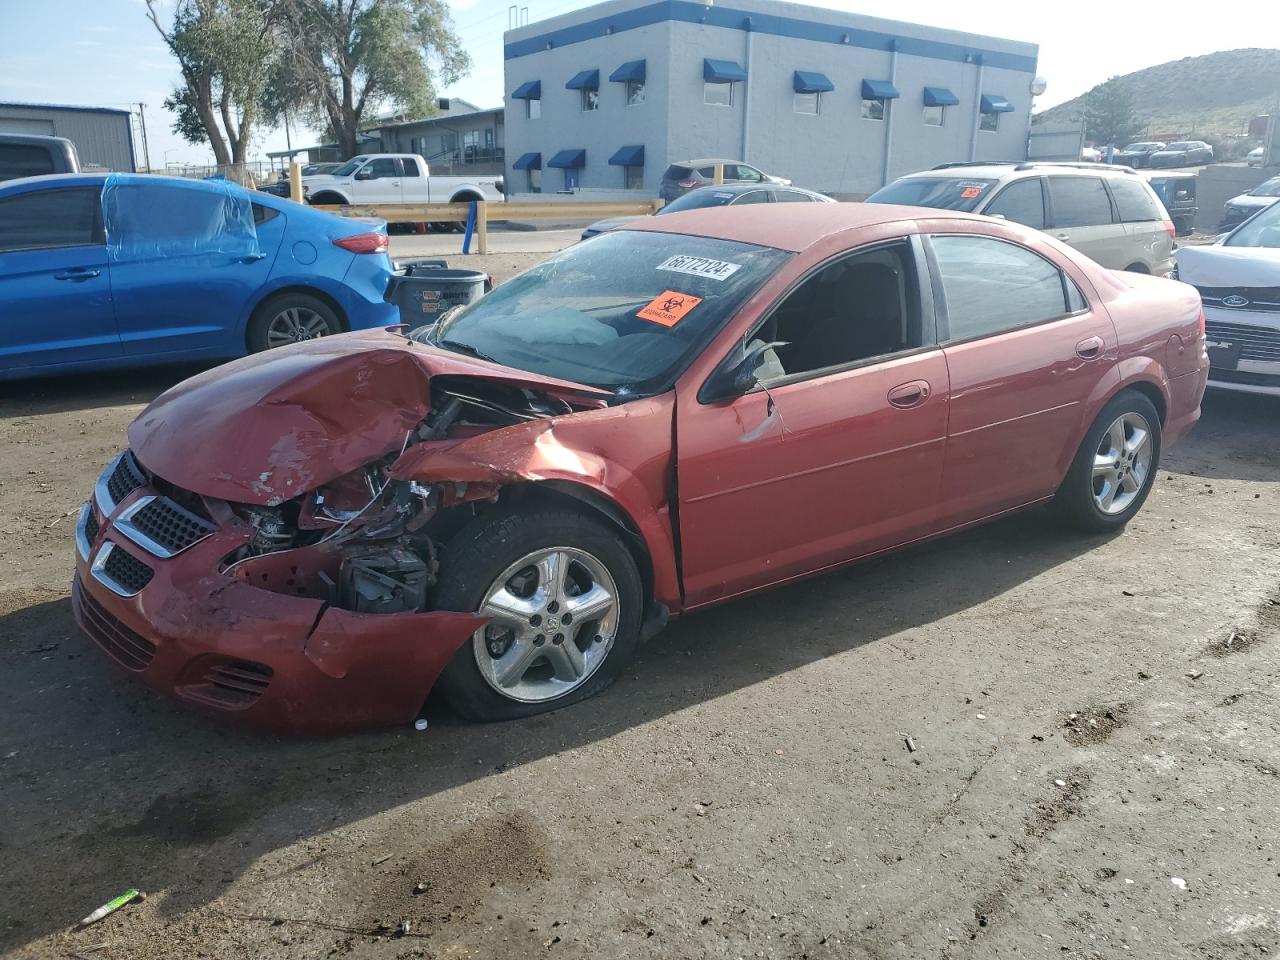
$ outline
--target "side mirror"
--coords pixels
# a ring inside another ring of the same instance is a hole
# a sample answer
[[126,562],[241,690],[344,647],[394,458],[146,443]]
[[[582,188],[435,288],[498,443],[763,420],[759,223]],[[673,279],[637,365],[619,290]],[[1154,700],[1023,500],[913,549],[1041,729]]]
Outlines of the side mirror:
[[699,400],[704,403],[713,403],[741,396],[752,390],[759,382],[757,374],[765,359],[765,354],[773,348],[788,345],[784,342],[778,341],[769,343],[757,342],[746,351],[736,362],[721,367],[707,382],[699,393]]
[[354,179],[363,181],[373,179],[372,172],[366,169],[362,169],[354,175]]

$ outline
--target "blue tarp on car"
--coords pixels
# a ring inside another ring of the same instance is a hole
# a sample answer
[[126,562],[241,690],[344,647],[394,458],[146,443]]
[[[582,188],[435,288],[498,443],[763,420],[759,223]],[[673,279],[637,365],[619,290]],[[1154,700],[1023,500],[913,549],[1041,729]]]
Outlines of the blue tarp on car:
[[229,180],[189,180],[173,177],[163,178],[164,192],[158,197],[155,189],[160,178],[151,175],[113,174],[104,180],[101,201],[107,256],[112,262],[181,256],[204,255],[251,257],[261,256],[250,193]]

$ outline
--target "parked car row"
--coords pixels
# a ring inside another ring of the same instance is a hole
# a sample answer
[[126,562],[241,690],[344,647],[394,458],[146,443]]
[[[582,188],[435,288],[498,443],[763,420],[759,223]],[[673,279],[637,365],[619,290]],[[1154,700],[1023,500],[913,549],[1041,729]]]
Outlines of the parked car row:
[[1219,227],[1220,232],[1229,231],[1256,213],[1271,206],[1280,199],[1280,175],[1269,179],[1251,190],[1232,198],[1225,204],[1223,217]]
[[[721,206],[739,206],[764,203],[834,203],[833,199],[825,195],[795,187],[755,183],[733,183],[728,184],[705,186],[690,190],[659,209],[654,215],[664,215],[689,210]],[[586,239],[645,218],[641,216],[628,216],[607,219],[595,222],[584,229],[581,239]]]

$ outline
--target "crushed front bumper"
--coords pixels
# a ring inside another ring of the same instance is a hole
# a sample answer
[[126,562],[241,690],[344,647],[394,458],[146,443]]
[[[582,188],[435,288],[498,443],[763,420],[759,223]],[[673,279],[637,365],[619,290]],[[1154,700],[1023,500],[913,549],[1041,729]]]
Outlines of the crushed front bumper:
[[486,619],[472,614],[451,612],[360,614],[329,605],[320,600],[262,589],[219,570],[225,557],[245,542],[244,531],[231,529],[196,530],[200,538],[167,557],[173,538],[158,543],[129,526],[130,511],[147,497],[166,499],[144,481],[120,497],[122,483],[110,484],[119,460],[105,472],[92,500],[82,508],[76,531],[76,574],[72,592],[75,616],[82,629],[114,662],[155,690],[217,713],[281,732],[327,733],[412,722],[444,666]]

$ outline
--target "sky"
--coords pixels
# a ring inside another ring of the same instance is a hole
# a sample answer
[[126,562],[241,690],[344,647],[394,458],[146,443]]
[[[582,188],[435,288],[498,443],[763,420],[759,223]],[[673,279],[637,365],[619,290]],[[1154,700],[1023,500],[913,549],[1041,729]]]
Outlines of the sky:
[[[1266,0],[1218,0],[1211,4],[1186,0],[1123,4],[1110,0],[1077,0],[1069,4],[1027,0],[826,0],[817,6],[1036,43],[1040,46],[1039,74],[1048,81],[1047,92],[1037,100],[1037,110],[1070,99],[1109,77],[1175,59],[1245,46],[1280,47],[1280,16],[1263,15]],[[188,144],[170,130],[171,119],[161,104],[179,78],[174,61],[145,15],[144,0],[0,0],[0,100],[138,108],[143,102],[152,167],[179,163],[202,164],[211,162],[209,148]],[[507,0],[456,0],[452,5],[455,27],[474,63],[471,74],[439,93],[464,98],[484,107],[501,105],[503,93],[502,35],[508,24]],[[530,23],[591,5],[592,0],[527,0]],[[286,147],[285,130],[263,131],[255,141],[254,156]],[[290,131],[294,147],[315,144],[316,132],[295,128]]]

